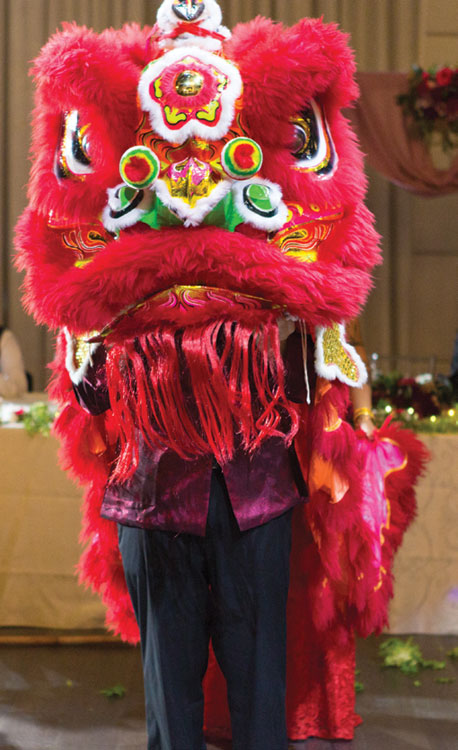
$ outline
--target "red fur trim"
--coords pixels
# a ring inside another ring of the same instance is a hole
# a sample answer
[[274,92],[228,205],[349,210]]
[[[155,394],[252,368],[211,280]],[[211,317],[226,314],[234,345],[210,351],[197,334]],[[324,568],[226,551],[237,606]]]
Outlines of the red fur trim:
[[[348,637],[348,628],[356,613],[363,610],[368,593],[376,584],[376,575],[371,563],[372,557],[370,532],[363,520],[361,510],[361,481],[356,460],[356,438],[350,426],[343,421],[339,429],[326,432],[327,416],[336,412],[341,419],[345,416],[348,400],[348,389],[342,384],[334,384],[314,407],[307,419],[307,435],[300,432],[296,438],[296,448],[304,473],[308,472],[307,460],[313,450],[332,463],[338,473],[347,480],[349,488],[343,499],[337,504],[332,503],[330,498],[322,489],[313,493],[308,504],[303,509],[304,518],[298,529],[311,528],[316,546],[299,545],[297,554],[304,556],[297,564],[300,570],[307,570],[312,606],[311,611],[314,624],[318,632],[329,632],[332,627],[335,639]],[[339,630],[339,623],[345,623],[345,628]]]
[[[110,413],[96,417],[90,416],[77,404],[65,365],[65,338],[62,333],[58,338],[56,356],[52,366],[53,376],[49,389],[49,396],[62,405],[59,417],[54,424],[54,429],[61,441],[60,460],[62,467],[67,470],[78,483],[85,486],[82,527],[80,537],[84,549],[78,567],[80,581],[98,593],[107,608],[106,621],[107,627],[134,644],[140,639],[125,581],[119,551],[115,524],[100,518],[100,510],[113,459],[117,433]],[[106,447],[102,453],[93,453],[93,446],[99,445],[99,440],[93,440],[94,434],[102,437]]]
[[[371,285],[369,274],[361,269],[337,263],[304,263],[280,253],[277,247],[253,238],[216,228],[172,229],[149,233],[132,231],[116,242],[109,243],[85,268],[75,268],[72,253],[63,247],[59,234],[28,209],[17,225],[18,267],[27,271],[25,284],[27,308],[34,313],[37,321],[56,327],[64,325],[79,333],[102,328],[118,315],[121,309],[175,284],[204,285],[223,288],[262,297],[314,325],[326,325],[331,321],[354,316]],[[201,308],[202,321],[206,321],[215,313],[214,309]]]
[[[372,533],[364,520],[361,505],[360,467],[355,443],[356,437],[350,427],[344,422],[338,430],[326,433],[323,429],[327,411],[333,406],[343,418],[346,411],[345,386],[334,384],[308,418],[308,428],[315,437],[312,441],[299,431],[296,441],[296,450],[306,472],[308,467],[304,460],[315,449],[334,466],[348,481],[350,489],[340,503],[334,504],[324,491],[315,492],[304,510],[302,524],[296,517],[296,532],[303,541],[297,548],[298,559],[292,569],[307,570],[313,620],[318,631],[335,642],[353,627],[363,636],[380,631],[388,622],[388,603],[393,594],[391,569],[395,552],[415,514],[414,484],[424,470],[428,455],[420,440],[411,432],[386,423],[378,433],[379,438],[389,438],[398,444],[407,459],[406,466],[388,477],[385,488],[391,512],[390,527],[383,530],[382,563],[384,573],[373,566]],[[315,544],[311,546],[307,542],[306,528],[312,529]]]
[[[342,33],[335,24],[324,24],[318,19],[305,18],[289,29],[268,19],[259,17],[250,22],[236,26],[231,37],[224,46],[225,54],[235,59],[239,66],[244,80],[244,94],[251,104],[255,99],[257,106],[249,122],[251,126],[256,115],[260,117],[271,112],[275,115],[283,105],[297,113],[311,96],[330,90],[339,107],[347,106],[357,96],[358,90],[353,78],[355,67],[353,54],[348,45],[348,35]],[[282,97],[282,88],[288,80],[288,97]],[[259,88],[259,80],[265,80],[270,83]],[[265,135],[273,139],[273,133]]]
[[424,474],[430,455],[420,439],[412,432],[399,426],[388,419],[378,432],[378,439],[389,439],[398,445],[406,459],[405,466],[400,470],[391,473],[385,481],[385,490],[390,510],[390,520],[388,528],[383,528],[383,538],[380,580],[377,586],[369,592],[366,608],[362,614],[358,623],[358,631],[363,637],[373,632],[379,632],[388,625],[388,604],[393,595],[393,582],[392,567],[395,554],[402,541],[404,534],[416,516],[415,486],[419,478]]

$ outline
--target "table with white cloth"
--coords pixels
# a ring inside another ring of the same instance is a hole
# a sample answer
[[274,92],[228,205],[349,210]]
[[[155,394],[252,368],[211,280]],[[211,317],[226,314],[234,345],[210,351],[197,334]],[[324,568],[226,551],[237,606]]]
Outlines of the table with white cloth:
[[[0,489],[0,626],[10,626],[85,629],[99,628],[103,625],[104,613],[98,598],[78,585],[74,572],[80,552],[78,541],[82,490],[74,485],[57,464],[58,444],[54,437],[30,436],[22,428],[3,426],[0,430],[0,446],[2,466]],[[395,597],[391,607],[391,632],[458,633],[458,552],[457,531],[458,511],[456,503],[458,482],[456,462],[458,435],[429,435],[422,438],[433,456],[427,474],[420,482],[418,488],[418,516],[406,536],[395,563]]]
[[425,475],[419,483],[417,492],[418,510],[417,517],[407,532],[394,564],[395,593],[390,610],[390,632],[402,633],[458,634],[458,435],[423,435],[418,435],[431,453],[432,458]]
[[[31,436],[19,425],[0,426],[1,479],[0,484],[0,627],[14,626],[68,629],[96,629],[104,626],[104,610],[97,596],[78,585],[75,569],[81,550],[78,541],[82,492],[58,466],[58,440],[38,434]],[[29,396],[14,403],[25,409],[28,404],[38,399]],[[7,405],[3,403],[3,414],[7,413]]]

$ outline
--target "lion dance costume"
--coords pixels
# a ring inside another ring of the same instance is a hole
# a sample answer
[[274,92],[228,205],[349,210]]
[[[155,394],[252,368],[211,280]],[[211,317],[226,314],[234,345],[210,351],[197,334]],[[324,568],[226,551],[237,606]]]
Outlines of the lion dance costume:
[[[223,472],[240,452],[250,461],[273,440],[293,446],[310,493],[307,503],[295,503],[288,612],[287,724],[289,737],[351,738],[360,719],[354,712],[354,634],[378,631],[387,623],[387,604],[392,592],[391,560],[416,509],[412,488],[426,458],[421,445],[410,433],[386,424],[371,441],[355,433],[346,420],[349,387],[361,385],[366,377],[364,364],[345,339],[345,322],[357,315],[370,287],[370,270],[380,260],[372,216],[363,203],[365,188],[361,154],[342,110],[357,96],[353,59],[344,34],[319,20],[305,19],[289,29],[261,17],[236,27],[232,34],[223,26],[216,0],[164,0],[153,29],[131,25],[99,34],[70,24],[50,39],[32,69],[37,87],[29,203],[17,227],[18,266],[26,270],[25,300],[37,321],[59,331],[50,395],[62,405],[55,429],[61,438],[63,463],[85,487],[81,580],[100,593],[107,608],[107,625],[130,642],[138,641],[138,629],[123,574],[114,519],[99,516],[105,495],[134,480],[145,454],[169,452],[187,464],[216,459]],[[212,656],[205,681],[207,730],[213,735],[228,736],[229,723],[221,674]],[[111,408],[89,412],[77,401],[70,378],[84,380],[101,348],[106,352],[103,387]],[[288,398],[288,361],[281,358],[278,319],[295,320],[299,367],[304,398]]]

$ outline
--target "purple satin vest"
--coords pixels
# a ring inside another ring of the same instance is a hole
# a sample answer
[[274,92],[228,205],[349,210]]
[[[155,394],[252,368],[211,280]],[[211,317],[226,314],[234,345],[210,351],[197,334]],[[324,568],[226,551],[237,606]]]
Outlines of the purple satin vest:
[[[203,535],[205,531],[209,503],[211,472],[215,460],[210,456],[199,457],[191,461],[182,459],[171,450],[152,450],[143,444],[140,448],[139,465],[133,477],[126,482],[107,486],[101,512],[103,517],[126,525]],[[241,531],[263,524],[274,518],[305,499],[305,485],[297,477],[296,458],[292,449],[287,449],[281,438],[271,438],[264,443],[252,457],[240,449],[232,460],[221,467],[226,484],[231,505]]]

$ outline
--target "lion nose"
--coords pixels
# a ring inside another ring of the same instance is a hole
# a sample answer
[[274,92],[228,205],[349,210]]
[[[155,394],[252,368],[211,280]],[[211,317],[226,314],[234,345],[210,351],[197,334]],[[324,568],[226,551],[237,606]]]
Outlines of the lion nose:
[[196,21],[202,14],[205,8],[205,4],[204,0],[174,0],[172,7],[174,13],[181,21],[190,22]]

